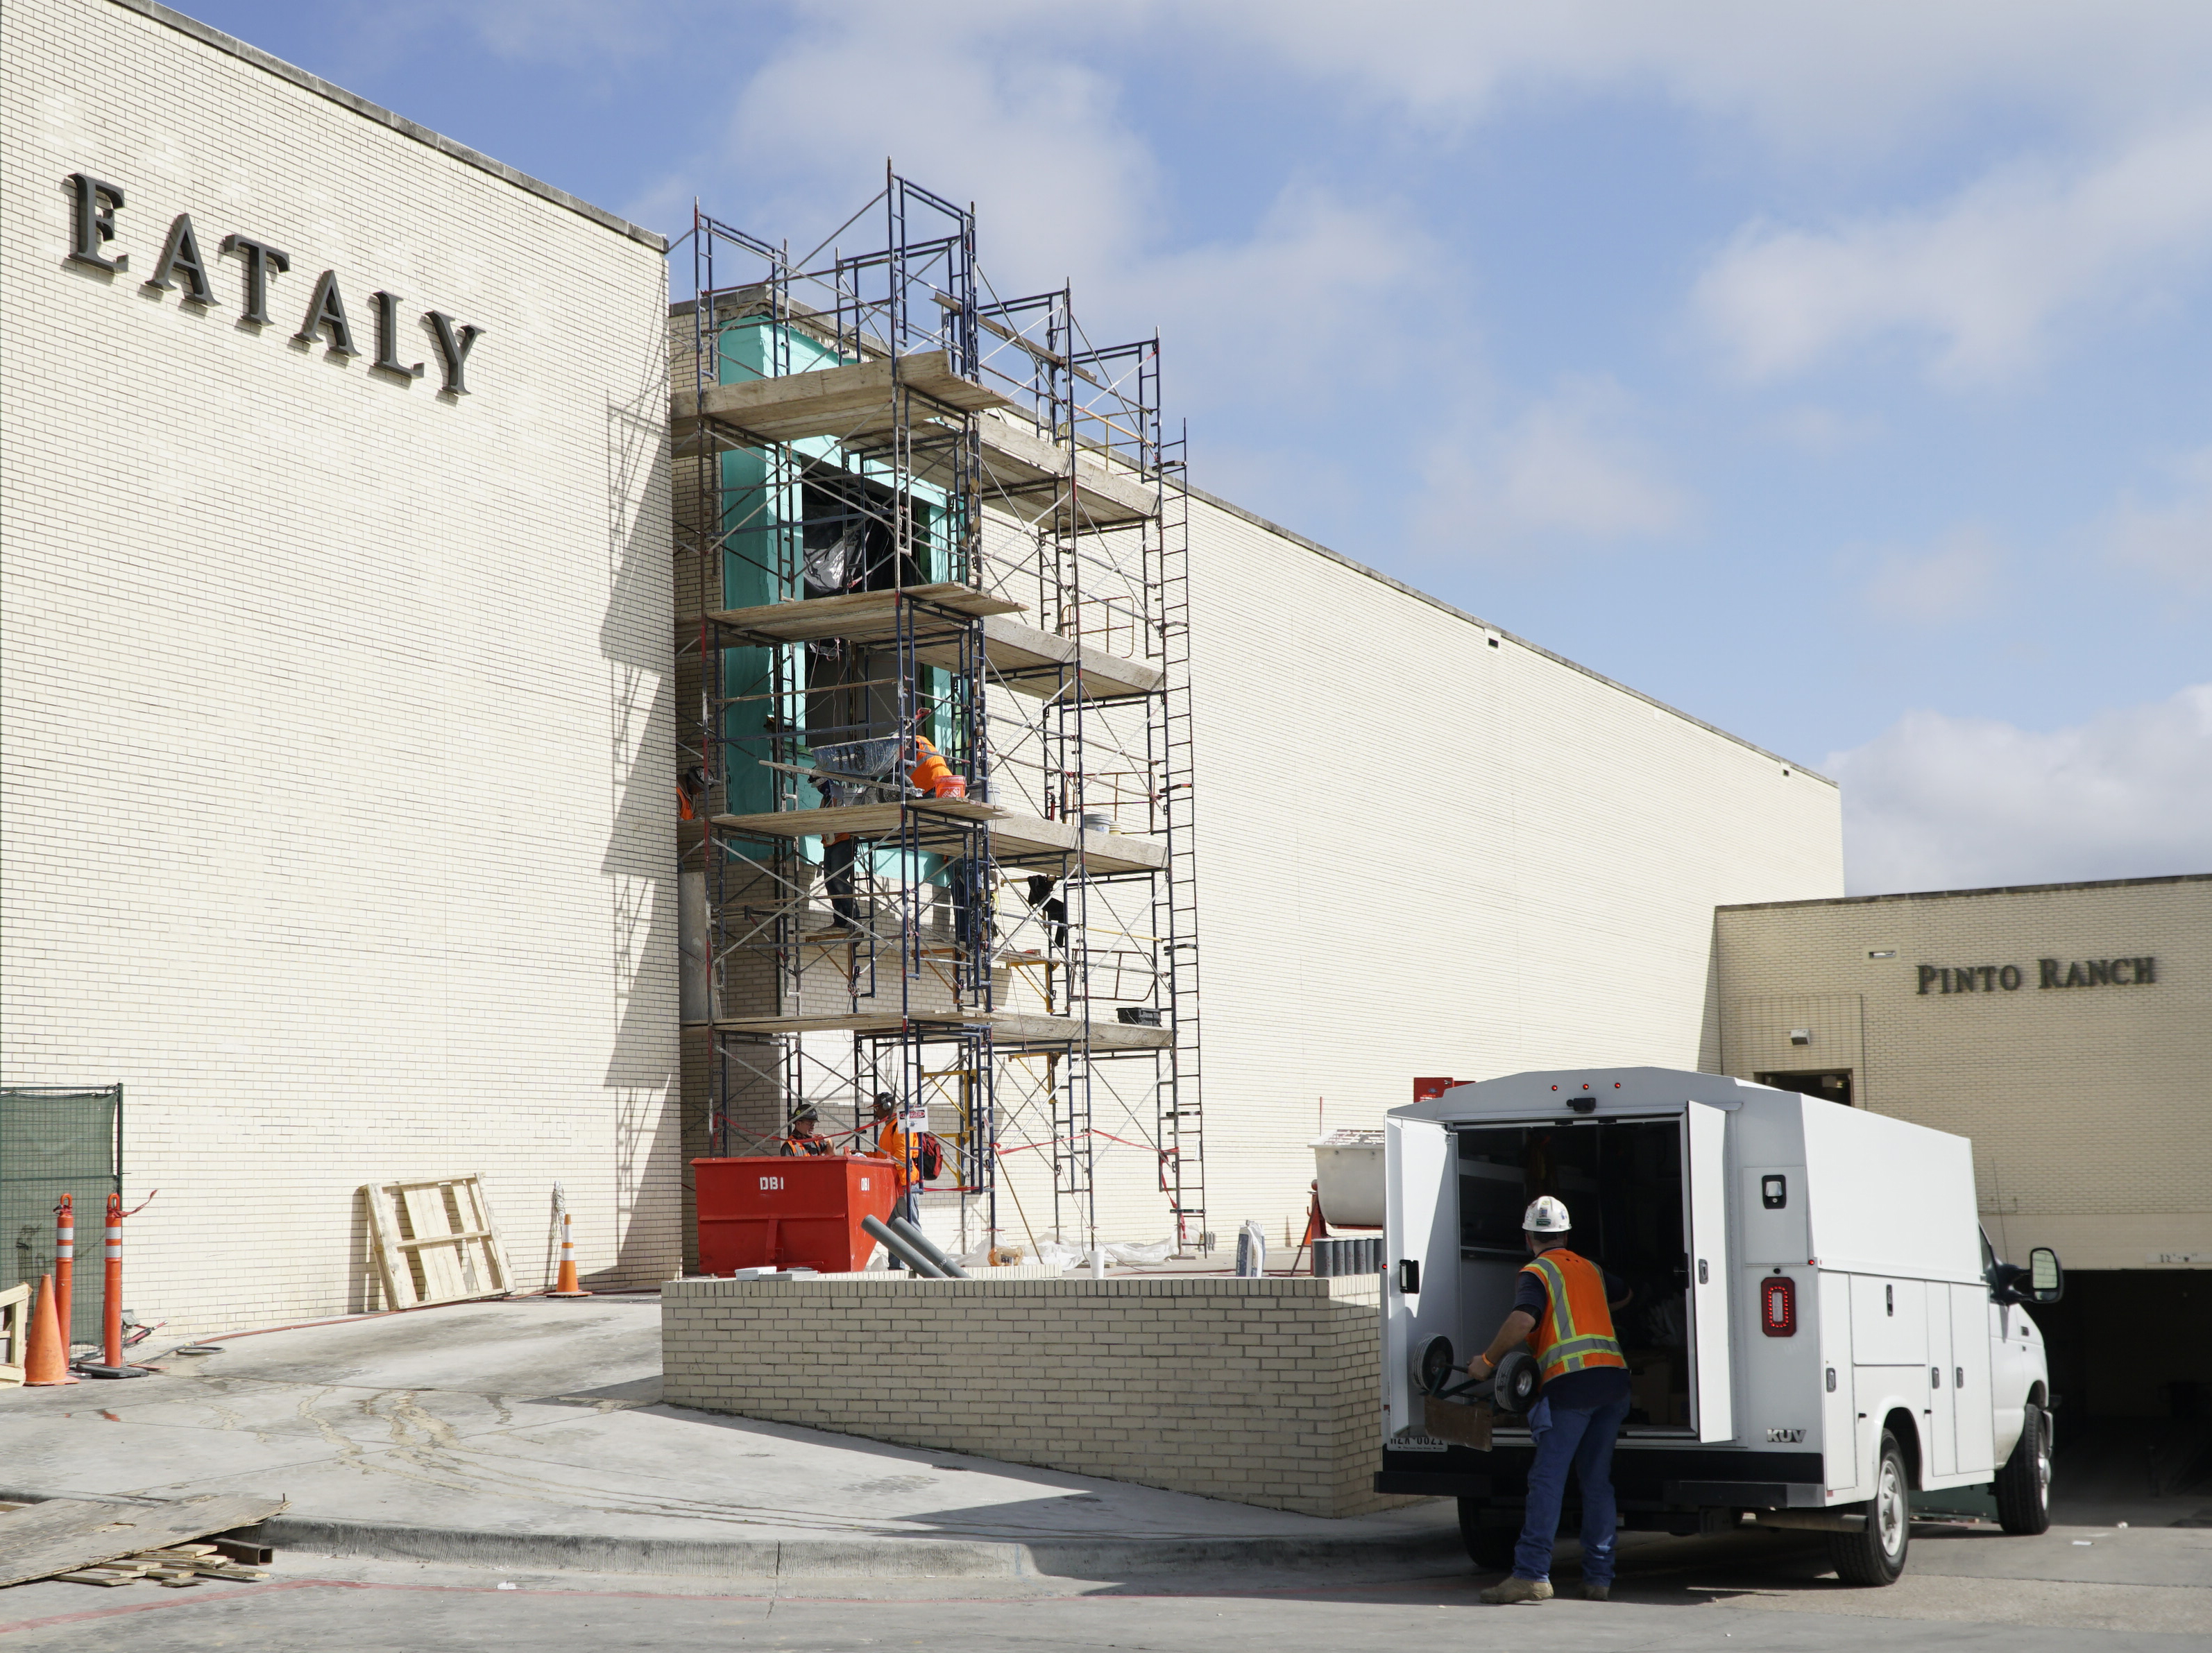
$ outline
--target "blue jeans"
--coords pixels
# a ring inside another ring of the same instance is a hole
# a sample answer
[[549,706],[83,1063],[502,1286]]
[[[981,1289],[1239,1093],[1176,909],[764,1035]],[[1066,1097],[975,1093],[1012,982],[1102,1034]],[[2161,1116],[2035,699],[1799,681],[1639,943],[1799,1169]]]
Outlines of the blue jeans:
[[1573,1468],[1581,1493],[1583,1582],[1608,1587],[1613,1579],[1616,1511],[1610,1468],[1617,1434],[1630,1408],[1625,1398],[1592,1409],[1553,1408],[1549,1401],[1540,1399],[1528,1415],[1536,1453],[1528,1476],[1522,1529],[1515,1551],[1513,1576],[1529,1580],[1547,1579],[1570,1467]]

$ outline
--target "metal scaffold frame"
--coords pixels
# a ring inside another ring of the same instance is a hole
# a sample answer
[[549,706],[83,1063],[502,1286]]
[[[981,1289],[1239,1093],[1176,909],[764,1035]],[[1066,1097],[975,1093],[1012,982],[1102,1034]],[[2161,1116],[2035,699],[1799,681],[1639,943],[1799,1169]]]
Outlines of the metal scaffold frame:
[[[889,171],[878,196],[803,258],[695,210],[689,366],[675,375],[684,868],[705,884],[695,957],[713,1049],[702,1081],[708,1153],[769,1151],[802,1105],[863,1133],[872,1097],[887,1091],[948,1141],[951,1174],[929,1191],[959,1195],[962,1241],[1000,1237],[1002,1162],[1029,1152],[1050,1157],[1053,1237],[1095,1244],[1101,1145],[1152,1154],[1180,1248],[1206,1244],[1199,1056],[1197,910],[1192,851],[1186,439],[1164,440],[1158,337],[1099,349],[1082,334],[1067,289],[1002,301],[977,269],[974,215]],[[1018,1208],[1015,1232],[1038,1238],[1044,1214]],[[966,786],[930,785],[933,751]]]

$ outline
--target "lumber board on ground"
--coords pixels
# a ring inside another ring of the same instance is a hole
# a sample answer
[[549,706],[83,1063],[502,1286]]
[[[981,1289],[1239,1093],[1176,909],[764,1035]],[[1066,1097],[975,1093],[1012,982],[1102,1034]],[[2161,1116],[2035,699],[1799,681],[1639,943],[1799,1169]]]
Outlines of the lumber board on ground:
[[907,415],[913,423],[930,418],[929,402],[961,412],[1013,406],[1011,398],[953,372],[946,351],[915,352],[896,359],[850,363],[785,375],[673,391],[670,404],[671,436],[678,439],[696,433],[702,420],[744,432],[765,442],[789,442],[823,437],[855,439],[889,428],[899,417],[895,395],[900,386],[928,398]]
[[215,1494],[155,1505],[55,1499],[0,1515],[0,1587],[96,1567],[120,1558],[261,1522],[286,1508],[284,1499],[255,1494]]

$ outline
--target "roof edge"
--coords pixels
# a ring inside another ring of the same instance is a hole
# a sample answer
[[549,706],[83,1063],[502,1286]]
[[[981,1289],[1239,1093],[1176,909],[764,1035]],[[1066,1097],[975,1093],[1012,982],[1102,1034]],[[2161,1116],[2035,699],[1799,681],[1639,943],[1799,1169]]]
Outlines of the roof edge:
[[671,246],[667,237],[631,222],[410,120],[155,0],[110,0],[113,3],[170,27],[389,128],[445,154],[576,214],[664,255]]
[[2167,875],[2129,878],[1946,890],[1893,893],[1870,895],[1805,899],[1769,902],[1717,905],[1716,912],[1759,911],[1771,909],[1827,906],[1956,899],[1986,896],[2154,886],[2212,881],[2212,873]]
[[1185,493],[1269,533],[1281,537],[1455,618],[1492,632],[1536,654],[1814,780],[1839,790],[1837,781],[1790,758],[1773,752],[1498,627],[1439,598],[1229,501],[1194,487],[1186,487]]

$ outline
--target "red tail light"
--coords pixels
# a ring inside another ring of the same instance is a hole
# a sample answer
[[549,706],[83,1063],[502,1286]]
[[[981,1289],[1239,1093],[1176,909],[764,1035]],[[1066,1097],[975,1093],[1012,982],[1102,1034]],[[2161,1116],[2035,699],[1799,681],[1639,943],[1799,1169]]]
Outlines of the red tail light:
[[1772,1276],[1762,1282],[1762,1331],[1769,1336],[1793,1336],[1796,1329],[1794,1281],[1785,1276]]

